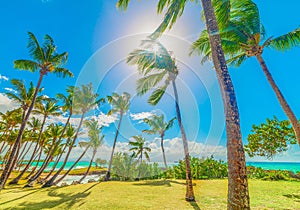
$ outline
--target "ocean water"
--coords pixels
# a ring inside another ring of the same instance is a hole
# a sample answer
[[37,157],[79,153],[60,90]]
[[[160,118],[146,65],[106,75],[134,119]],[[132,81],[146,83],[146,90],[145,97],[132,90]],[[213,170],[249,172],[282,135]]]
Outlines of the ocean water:
[[[261,167],[262,168],[268,170],[284,170],[293,171],[294,173],[299,172],[300,172],[300,161],[299,163],[295,162],[247,162],[247,166]],[[76,169],[88,167],[89,163],[88,161],[81,161],[83,162],[78,162],[75,168]],[[74,162],[67,162],[66,167],[65,165],[65,170],[67,170],[72,166]],[[54,164],[52,161],[46,169],[46,171],[47,171],[51,170]],[[60,167],[63,163],[61,162],[60,161],[56,167],[56,169],[60,168]],[[179,163],[169,163],[169,166],[176,165]],[[157,163],[160,164],[158,165],[163,167],[163,163]],[[103,165],[102,167],[107,167],[107,165]],[[39,163],[39,166],[43,165],[41,164],[43,163]],[[95,166],[94,162],[91,166]],[[31,166],[35,166],[35,162],[34,164]]]
[[300,172],[300,163],[294,162],[247,162],[247,166],[261,167],[262,169],[271,170],[284,170],[293,171],[294,173],[299,172]]

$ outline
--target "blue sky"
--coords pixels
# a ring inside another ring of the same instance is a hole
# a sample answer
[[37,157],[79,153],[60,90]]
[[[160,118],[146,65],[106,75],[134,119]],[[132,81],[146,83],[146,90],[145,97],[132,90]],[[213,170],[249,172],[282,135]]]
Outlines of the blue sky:
[[[162,15],[156,15],[155,1],[132,1],[127,12],[122,12],[116,9],[114,0],[89,0],[87,4],[81,1],[61,0],[12,0],[1,2],[0,8],[2,32],[0,36],[1,43],[0,52],[0,74],[10,79],[15,78],[24,79],[27,84],[31,81],[37,82],[38,74],[13,69],[13,59],[29,58],[26,47],[27,43],[27,32],[32,31],[41,42],[44,35],[49,33],[54,39],[59,52],[69,51],[69,60],[67,66],[76,76],[71,79],[62,79],[49,75],[44,79],[45,94],[52,96],[59,92],[63,92],[67,85],[73,85],[93,81],[100,95],[105,96],[114,91],[121,92],[126,91],[130,92],[133,98],[130,113],[145,116],[153,110],[157,112],[166,114],[168,119],[175,117],[171,88],[161,103],[155,108],[146,104],[146,96],[141,98],[136,96],[134,92],[134,83],[138,77],[135,67],[129,67],[125,62],[127,54],[138,46],[140,40],[144,38],[158,26],[162,19]],[[200,19],[201,5],[188,4],[184,14],[161,41],[173,52],[178,61],[178,65],[181,71],[178,83],[185,127],[190,141],[195,141],[200,144],[225,147],[226,143],[222,103],[216,78],[210,63],[200,65],[200,58],[186,56],[190,42],[194,41],[204,26]],[[252,125],[261,123],[268,117],[275,115],[281,119],[287,119],[279,105],[256,60],[251,58],[239,68],[229,68],[236,92],[240,112],[243,137],[245,144]],[[300,83],[300,49],[296,48],[284,53],[266,49],[263,55],[276,81],[296,115],[300,117],[300,99],[299,95]],[[299,26],[300,18],[298,11],[300,1],[292,0],[287,4],[271,1],[255,1],[259,6],[262,22],[266,29],[268,36],[276,36],[290,31]],[[122,128],[120,142],[126,143],[131,136],[137,134],[146,127],[129,114]],[[107,144],[111,145],[116,125],[112,124],[104,129]],[[293,154],[300,149],[296,146],[288,153],[277,160],[297,160],[299,156]],[[170,140],[181,136],[176,125],[167,135]],[[0,94],[10,87],[9,81],[0,78]],[[105,113],[110,106],[106,105],[100,109]],[[152,142],[153,136],[146,136],[148,140]]]

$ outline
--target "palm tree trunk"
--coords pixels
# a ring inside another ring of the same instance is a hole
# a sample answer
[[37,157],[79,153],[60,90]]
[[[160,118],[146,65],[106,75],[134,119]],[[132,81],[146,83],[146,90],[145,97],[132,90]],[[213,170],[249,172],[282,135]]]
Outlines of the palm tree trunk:
[[30,174],[24,179],[29,179],[35,172],[38,167],[39,163],[41,159],[41,158],[43,151],[41,146],[40,148],[37,155],[35,156],[35,160],[37,157],[37,159],[36,163],[34,167],[31,171]]
[[193,188],[191,171],[190,162],[190,157],[189,153],[188,144],[184,127],[182,123],[181,114],[179,104],[179,99],[176,85],[175,80],[175,79],[173,76],[172,83],[175,99],[175,105],[177,118],[181,133],[182,137],[184,151],[186,168],[186,200],[189,201],[195,201],[195,198]]
[[23,159],[23,154],[24,154],[26,149],[28,145],[28,141],[27,141],[22,149],[22,150],[17,159],[18,164],[19,162],[19,161]]
[[44,74],[40,73],[40,76],[33,96],[32,101],[25,117],[22,123],[16,140],[12,149],[12,151],[8,160],[8,162],[4,169],[2,174],[0,178],[0,190],[3,189],[7,181],[7,180],[11,173],[13,167],[11,167],[13,163],[13,159],[14,159],[19,145],[21,141],[24,130],[25,130],[26,124],[28,120],[35,103],[37,95],[41,85],[43,78]]
[[97,150],[95,149],[94,149],[92,157],[90,161],[89,166],[86,172],[83,177],[79,180],[79,184],[80,183],[85,179],[89,172],[93,162],[95,155]]
[[56,181],[55,181],[53,185],[56,185],[64,179],[76,165],[82,158],[85,154],[89,148],[88,146],[81,155],[75,162],[68,170],[61,178]]
[[68,153],[67,154],[62,165],[59,170],[55,173],[53,177],[51,177],[51,179],[46,182],[42,187],[44,188],[45,187],[50,187],[54,184],[55,180],[59,175],[64,168],[67,162],[72,149],[78,136],[80,129],[81,128],[85,113],[83,113],[81,117],[80,122],[75,135],[71,144],[69,147]]
[[[44,116],[43,119],[41,127],[39,133],[38,139],[31,157],[29,161],[21,173],[15,178],[11,181],[10,180],[9,185],[16,184],[19,182],[19,181],[29,168],[30,167],[35,155],[35,154],[37,151],[41,138],[43,131],[44,126],[46,121],[47,116]],[[30,174],[32,174],[31,172]]]
[[118,137],[121,124],[123,116],[123,115],[122,111],[120,114],[120,118],[117,129],[116,134],[114,140],[113,146],[111,154],[110,159],[108,170],[106,176],[104,180],[107,181],[110,179],[112,163],[114,152],[116,144],[117,139]]
[[[24,160],[26,156],[30,150],[31,147],[33,143],[33,140],[29,145],[26,151],[23,155],[24,156],[20,157],[20,160]],[[18,164],[21,164],[19,160]],[[20,154],[20,156],[21,156],[21,155]]]
[[0,150],[0,154],[3,153],[1,152],[6,150],[3,148],[7,148],[3,146],[7,145],[5,141],[3,141],[3,145],[2,143]]
[[164,135],[159,136],[161,137],[161,146],[163,158],[164,163],[166,170],[168,168],[165,154],[164,146],[163,142],[164,144],[163,140],[164,142]]
[[206,21],[206,26],[208,31],[213,61],[222,95],[224,107],[226,122],[227,146],[228,172],[228,198],[227,209],[232,210],[242,209],[245,210],[250,209],[250,205],[248,187],[248,183],[246,169],[245,155],[242,140],[240,125],[239,113],[234,89],[227,67],[226,62],[221,43],[218,26],[212,5],[211,0],[202,0],[202,4]]
[[300,125],[294,113],[287,102],[279,88],[275,82],[270,72],[269,71],[267,66],[261,54],[259,54],[255,57],[257,58],[266,77],[271,86],[274,91],[281,106],[288,118],[292,125],[294,132],[299,145],[300,145]]

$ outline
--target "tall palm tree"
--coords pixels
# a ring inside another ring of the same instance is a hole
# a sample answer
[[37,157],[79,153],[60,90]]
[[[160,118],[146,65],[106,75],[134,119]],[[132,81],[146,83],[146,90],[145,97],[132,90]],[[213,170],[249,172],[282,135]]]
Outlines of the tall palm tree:
[[53,39],[49,35],[45,35],[42,47],[33,33],[29,32],[28,50],[30,55],[34,60],[18,60],[14,61],[14,67],[21,70],[28,70],[34,72],[39,71],[40,76],[33,95],[31,103],[29,107],[22,123],[17,137],[8,160],[8,164],[6,165],[0,178],[0,189],[3,189],[10,174],[13,168],[11,167],[21,140],[25,127],[35,103],[36,99],[38,93],[44,76],[49,73],[53,73],[59,76],[65,77],[74,75],[67,69],[61,66],[66,63],[68,55],[67,52],[61,54],[57,53],[55,45]]
[[138,95],[143,95],[152,89],[155,88],[155,89],[147,101],[152,105],[156,105],[161,99],[169,85],[171,84],[173,89],[175,100],[175,108],[178,121],[182,137],[186,167],[186,181],[187,185],[186,196],[186,200],[191,201],[195,200],[192,182],[189,151],[188,147],[188,143],[184,127],[182,121],[181,117],[181,113],[179,105],[179,100],[176,83],[176,79],[178,74],[178,69],[176,65],[175,60],[163,45],[157,41],[152,39],[148,39],[143,41],[140,49],[135,50],[128,56],[127,62],[132,65],[137,65],[139,73],[144,76],[137,81],[137,86],[136,90]]
[[140,135],[138,136],[132,136],[132,138],[136,141],[129,141],[129,145],[132,147],[128,150],[131,151],[133,151],[133,155],[132,156],[136,158],[140,161],[140,165],[138,175],[138,180],[140,179],[141,167],[143,156],[144,155],[147,160],[150,161],[150,158],[148,152],[151,152],[151,148],[150,148],[146,146],[145,145],[146,140]]
[[102,130],[102,126],[99,126],[98,121],[95,120],[95,119],[91,119],[93,120],[85,121],[85,126],[89,129],[88,133],[89,141],[87,142],[86,143],[85,147],[89,147],[93,149],[92,156],[87,170],[83,176],[79,181],[80,184],[85,178],[88,174],[92,165],[94,158],[97,152],[97,149],[102,146],[104,137],[104,135],[100,135],[100,133]]
[[109,110],[108,115],[115,114],[119,114],[120,117],[113,145],[111,154],[110,159],[108,170],[106,174],[105,179],[107,181],[110,179],[112,163],[114,154],[114,152],[117,140],[119,134],[123,116],[129,110],[130,102],[130,94],[126,92],[125,91],[122,95],[116,94],[118,93],[114,93],[110,96],[107,96],[108,101],[111,105],[112,107],[110,111]]
[[[229,185],[228,192],[228,209],[237,209],[235,208],[246,209],[250,208],[249,201],[248,184],[245,163],[245,159],[240,128],[239,114],[235,94],[233,85],[226,64],[223,51],[221,44],[218,27],[218,24],[222,18],[217,22],[212,5],[211,0],[201,0],[207,29],[209,36],[209,42],[211,46],[213,54],[212,56],[216,72],[219,85],[221,90],[226,121],[227,141],[227,149],[229,169],[229,175],[230,173],[228,184]],[[151,37],[153,38],[157,38],[168,28],[170,29],[175,23],[178,17],[182,16],[186,4],[190,1],[184,0],[173,0],[167,1],[163,0],[159,0],[157,6],[157,12],[160,13],[166,11],[163,21]],[[220,14],[225,14],[224,17],[227,15],[226,11],[230,5],[230,0],[215,0],[215,4],[221,4],[224,6],[219,10]],[[119,0],[117,6],[124,10],[126,9],[130,0]],[[238,0],[234,2],[238,4]],[[194,0],[190,0],[191,3]]]
[[227,209],[250,209],[247,174],[246,169],[245,154],[244,152],[241,134],[239,114],[234,89],[228,70],[223,50],[217,21],[211,1],[212,0],[202,0],[202,5],[203,7],[207,30],[209,35],[209,42],[211,47],[212,57],[221,91],[225,108],[226,129],[227,139],[227,149],[228,171],[228,198]]
[[150,129],[144,130],[142,131],[149,134],[159,134],[159,135],[161,139],[161,146],[164,164],[166,169],[168,168],[166,159],[165,155],[164,144],[163,145],[164,141],[165,132],[170,129],[173,125],[174,121],[176,118],[176,117],[173,118],[167,122],[164,121],[164,117],[163,113],[162,115],[154,115],[150,117],[152,118],[145,118],[144,121],[146,123],[150,126]]
[[[98,99],[98,94],[93,91],[92,83],[87,84],[89,85],[82,85],[81,88],[77,87],[75,87],[73,91],[74,91],[72,101],[72,112],[74,112],[74,114],[81,114],[80,121],[76,131],[76,133],[69,147],[68,153],[67,153],[65,158],[65,162],[53,177],[44,184],[43,187],[49,187],[53,185],[53,184],[57,184],[66,177],[71,170],[68,170],[59,180],[55,181],[55,180],[63,169],[74,145],[80,133],[80,130],[85,116],[89,111],[94,109],[100,105],[100,104],[105,102],[106,101],[102,98]],[[73,168],[78,163],[76,162],[70,167]],[[78,158],[78,161],[82,158],[84,154]]]
[[[287,102],[271,74],[262,55],[265,48],[269,48],[281,51],[288,50],[296,46],[300,46],[300,27],[286,34],[276,37],[265,37],[266,32],[261,22],[258,8],[256,4],[250,0],[244,0],[236,2],[238,0],[231,0],[231,8],[225,12],[229,14],[225,15],[229,20],[224,21],[226,24],[219,24],[222,44],[224,51],[228,58],[227,62],[231,65],[239,66],[248,58],[255,57],[259,63],[279,102],[283,110],[289,119],[293,127],[297,140],[300,146],[300,125],[294,113]],[[209,58],[211,58],[211,51],[207,31],[203,31],[198,40],[193,43],[192,50],[204,55],[204,61]],[[216,5],[216,10],[220,9],[220,5]],[[241,7],[240,4],[244,4]],[[225,14],[219,14],[223,16]]]

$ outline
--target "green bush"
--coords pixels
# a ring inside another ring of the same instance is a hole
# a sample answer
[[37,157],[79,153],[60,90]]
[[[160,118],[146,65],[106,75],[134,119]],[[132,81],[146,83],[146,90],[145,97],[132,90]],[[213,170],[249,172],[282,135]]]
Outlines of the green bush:
[[126,181],[130,181],[134,180],[138,177],[138,173],[140,169],[140,179],[146,180],[147,179],[158,179],[162,177],[162,170],[159,168],[157,163],[149,164],[143,161],[140,165],[135,158],[126,153],[118,153],[114,155],[112,166],[112,179],[117,180]]
[[[192,175],[193,179],[208,179],[219,178],[223,178],[228,176],[227,165],[224,161],[220,160],[215,160],[213,156],[212,156],[208,158],[204,158],[198,159],[200,158],[192,157],[190,158],[191,170]],[[186,171],[185,162],[184,160],[180,160],[178,165],[174,166],[162,174],[166,178],[185,179],[186,177]]]

